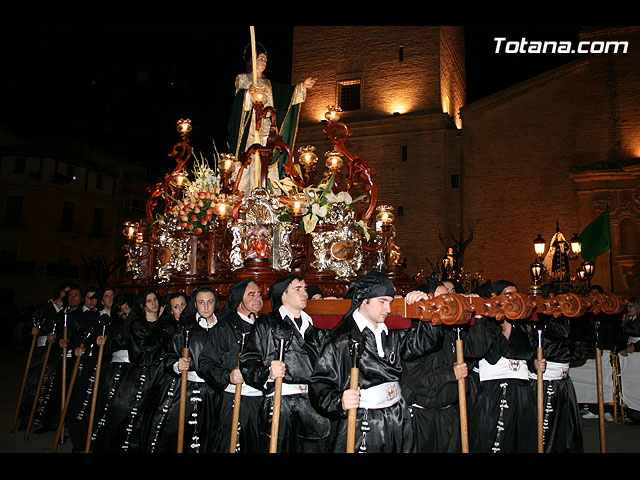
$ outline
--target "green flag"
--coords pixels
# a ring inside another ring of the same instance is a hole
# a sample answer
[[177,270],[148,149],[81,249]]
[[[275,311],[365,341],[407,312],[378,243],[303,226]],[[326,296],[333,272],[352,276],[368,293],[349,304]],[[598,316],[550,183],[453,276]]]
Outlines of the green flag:
[[604,212],[588,225],[584,229],[579,235],[579,239],[581,243],[581,252],[583,259],[595,262],[598,256],[608,251],[611,247],[609,217],[609,210],[607,206]]

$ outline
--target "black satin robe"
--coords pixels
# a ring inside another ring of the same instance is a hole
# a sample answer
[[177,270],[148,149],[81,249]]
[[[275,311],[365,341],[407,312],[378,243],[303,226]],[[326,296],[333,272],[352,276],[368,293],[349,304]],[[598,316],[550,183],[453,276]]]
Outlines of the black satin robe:
[[[583,453],[583,440],[581,428],[581,420],[578,403],[574,387],[569,373],[567,377],[556,380],[544,380],[543,384],[544,428],[544,453]],[[571,322],[581,322],[582,318],[570,319],[563,316],[556,318],[538,314],[540,320],[536,322],[528,322],[527,327],[532,347],[537,349],[539,344],[538,330],[542,329],[542,346],[543,357],[547,362],[568,363],[584,359],[587,353],[586,343],[570,340]],[[531,387],[534,391],[537,399],[537,379],[531,381]],[[530,372],[536,371],[532,360],[529,365]]]
[[[200,358],[211,330],[216,327],[204,328],[198,324],[195,315],[184,319],[178,326],[177,332],[172,336],[170,347],[163,359],[164,371],[168,378],[167,382],[161,382],[162,388],[158,393],[154,416],[150,422],[148,451],[152,453],[175,453],[177,448],[180,414],[180,407],[182,376],[174,371],[174,365],[183,355],[184,347],[189,348],[190,369],[202,379]],[[205,382],[187,380],[184,425],[183,453],[213,453],[213,441],[218,424],[219,394]]]
[[[210,333],[209,338],[200,357],[200,363],[202,376],[210,386],[220,393],[221,399],[219,425],[214,443],[214,453],[229,453],[230,445],[233,411],[235,397],[233,393],[223,391],[229,386],[229,376],[232,370],[238,367],[241,346],[251,330],[252,324],[242,319],[236,312],[219,320]],[[239,425],[237,427],[236,453],[256,453],[259,448],[259,430],[260,414],[264,396],[242,396],[240,403]]]
[[[403,373],[401,381],[402,392],[411,410],[414,439],[414,453],[461,453],[460,415],[458,383],[452,367],[457,361],[456,341],[459,333],[451,327],[443,326],[443,345],[440,349],[414,360],[403,362]],[[460,332],[460,337],[463,347],[464,360],[467,365],[468,375],[465,379],[467,418],[474,415],[473,409],[476,399],[479,382],[478,374],[472,370],[488,350],[492,339],[499,327],[493,319],[478,318],[470,325],[463,326]]]
[[70,362],[73,366],[77,359],[74,350],[84,344],[84,352],[80,358],[76,378],[70,393],[71,397],[65,423],[69,430],[74,451],[84,451],[86,444],[86,436],[88,431],[91,406],[97,369],[97,364],[99,353],[99,347],[96,342],[97,337],[105,333],[107,316],[103,317],[96,311],[85,311],[80,315],[72,318],[69,331],[70,347],[73,355]]
[[[52,383],[55,376],[55,372],[58,367],[59,349],[55,341],[50,349],[46,368],[44,364],[48,346],[46,340],[44,345],[38,346],[36,340],[23,393],[19,414],[20,425],[19,429],[26,428],[34,403],[37,402],[33,422],[33,427],[42,426],[47,430],[55,429],[55,425],[42,424],[42,413],[50,399],[48,395],[52,388]],[[61,315],[56,310],[52,302],[48,301],[37,309],[34,315],[34,326],[40,327],[36,337],[45,337],[54,332]],[[37,390],[38,384],[44,367],[43,382],[39,394]],[[38,394],[38,400],[34,397]]]
[[[343,454],[346,450],[347,422],[348,412],[342,409],[342,393],[350,387],[351,363],[350,338],[365,346],[359,361],[359,388],[364,389],[388,382],[400,382],[403,374],[402,361],[414,359],[442,347],[442,329],[427,322],[414,320],[408,329],[389,330],[387,335],[383,334],[382,344],[385,355],[381,358],[378,354],[374,335],[367,327],[361,333],[351,315],[343,319],[332,331],[320,351],[310,382],[310,397],[324,415],[337,419],[336,434],[331,446],[331,451]],[[356,451],[375,453],[392,453],[411,452],[413,439],[410,415],[405,399],[401,398],[397,403],[389,407],[378,409],[358,409],[356,431]]]
[[[262,411],[260,451],[268,451],[271,426],[271,411],[273,404],[273,396],[265,396],[274,391],[274,382],[268,380],[271,361],[279,360],[275,338],[283,338],[291,342],[285,350],[284,359],[286,370],[283,383],[308,385],[321,344],[329,331],[312,326],[308,327],[303,337],[289,318],[282,318],[279,312],[272,312],[258,318],[247,338],[245,348],[240,358],[240,370],[247,384],[263,391],[265,398]],[[308,392],[290,395],[282,395],[280,422],[278,433],[278,452],[287,453],[327,452],[330,429],[329,419],[319,414],[311,403]]]
[[110,409],[106,415],[100,441],[94,444],[93,451],[97,453],[142,453],[148,441],[148,432],[150,420],[154,412],[152,407],[158,394],[157,382],[163,370],[162,358],[166,351],[166,338],[175,332],[177,322],[171,322],[162,318],[154,322],[148,322],[145,318],[133,317],[131,321],[129,349],[130,368],[117,391]]
[[107,341],[104,347],[103,365],[99,385],[97,406],[92,436],[91,449],[96,452],[101,450],[102,436],[103,429],[117,391],[126,376],[131,365],[131,361],[113,361],[113,353],[122,350],[129,351],[130,333],[130,326],[133,315],[123,318],[112,318],[106,332]]
[[[472,453],[537,453],[537,402],[529,380],[513,378],[481,381],[473,417],[469,419],[470,449]],[[496,364],[501,357],[523,361],[529,364],[536,358],[536,351],[531,343],[523,322],[514,322],[509,340],[497,329],[491,345],[484,358],[491,364]]]
[[[66,313],[62,311],[58,313],[56,328],[56,338],[51,353],[53,365],[52,374],[47,376],[44,381],[38,404],[38,416],[40,423],[44,429],[57,430],[59,425],[62,406],[62,373],[63,369],[62,358],[65,351],[60,346],[60,340],[64,339],[65,325],[65,317],[66,321],[68,346],[66,350],[65,365],[65,393],[68,393],[68,387],[70,382],[75,360],[75,356],[72,349],[72,327],[76,318],[82,315],[81,306],[75,310]],[[68,436],[68,429],[64,436]]]

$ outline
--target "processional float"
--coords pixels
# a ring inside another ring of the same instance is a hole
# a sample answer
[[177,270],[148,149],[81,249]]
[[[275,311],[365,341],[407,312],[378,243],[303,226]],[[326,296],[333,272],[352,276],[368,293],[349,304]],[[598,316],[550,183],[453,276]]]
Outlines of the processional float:
[[[400,297],[414,289],[416,284],[404,273],[402,251],[395,242],[392,207],[378,204],[378,188],[375,181],[376,170],[368,165],[361,155],[350,152],[346,144],[352,134],[346,124],[340,121],[340,108],[329,106],[322,128],[333,148],[326,155],[327,170],[315,186],[318,158],[312,146],[300,147],[297,162],[291,146],[284,143],[275,126],[278,112],[255,96],[253,105],[257,131],[266,117],[272,117],[266,145],[255,143],[237,156],[229,154],[214,155],[214,166],[195,158],[189,140],[191,121],[180,119],[177,129],[181,138],[168,155],[177,161],[174,170],[150,187],[145,218],[125,224],[127,274],[117,287],[119,291],[135,292],[152,287],[161,294],[181,291],[190,294],[198,285],[212,286],[221,300],[226,299],[232,286],[240,280],[252,277],[266,297],[269,287],[282,273],[294,272],[305,278],[307,284],[321,285],[325,297],[343,298],[350,282],[372,270],[383,271],[393,282]],[[417,319],[460,329],[478,315],[493,318],[515,320],[530,318],[534,311],[553,316],[579,317],[588,312],[618,313],[624,302],[614,294],[584,296],[568,293],[545,298],[512,293],[486,298],[451,293],[408,305],[401,298],[393,301],[391,318]],[[350,306],[350,300],[309,300],[307,310],[318,324],[330,317],[325,328],[331,328]],[[460,404],[460,425],[463,452],[468,452],[465,381],[458,381]],[[268,170],[276,151],[286,153],[280,180],[268,179]],[[251,174],[252,163],[256,188],[247,192],[240,191],[239,185],[243,175]],[[353,346],[352,377],[357,379],[357,346]],[[456,342],[458,362],[463,362],[462,339]],[[186,165],[193,156],[193,178],[189,178]],[[543,431],[539,421],[539,450],[543,451]],[[253,57],[255,66],[255,42],[252,31]],[[340,177],[346,159],[347,175]],[[235,450],[233,431],[230,452]]]

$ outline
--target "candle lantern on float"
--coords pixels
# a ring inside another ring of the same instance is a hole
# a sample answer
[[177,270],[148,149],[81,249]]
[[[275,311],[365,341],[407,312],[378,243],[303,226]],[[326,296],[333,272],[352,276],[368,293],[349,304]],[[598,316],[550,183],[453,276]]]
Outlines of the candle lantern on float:
[[327,111],[324,116],[327,121],[336,122],[340,120],[340,112],[342,112],[342,109],[338,106],[334,106],[332,105],[327,107]]
[[299,157],[299,162],[303,169],[305,173],[306,181],[306,185],[310,185],[312,183],[314,171],[318,160],[318,158],[315,152],[315,147],[310,145],[306,145],[308,146],[303,146],[298,149]]
[[124,228],[122,232],[125,237],[130,241],[134,240],[137,236],[139,226],[137,222],[126,221],[125,223],[124,221]]
[[379,205],[376,209],[377,214],[375,218],[376,224],[376,230],[381,231],[389,228],[393,222],[395,218],[393,212],[394,208],[389,205]]
[[219,164],[221,190],[224,193],[231,193],[232,189],[232,175],[235,170],[236,157],[232,154],[222,154],[220,160]]
[[177,125],[177,130],[183,139],[187,137],[192,130],[191,120],[187,118],[188,119],[182,119],[178,120]]
[[180,171],[173,172],[171,176],[171,185],[177,189],[179,190],[182,189],[186,182],[188,178],[188,174],[183,170],[178,170]]

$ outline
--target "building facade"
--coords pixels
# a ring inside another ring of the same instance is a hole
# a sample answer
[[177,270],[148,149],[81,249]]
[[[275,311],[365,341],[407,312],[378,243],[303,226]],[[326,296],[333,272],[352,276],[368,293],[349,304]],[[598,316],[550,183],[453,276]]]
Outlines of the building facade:
[[0,227],[0,290],[4,304],[24,307],[42,302],[51,296],[55,287],[64,281],[73,281],[83,287],[91,285],[98,286],[109,280],[114,281],[117,276],[105,277],[111,269],[117,269],[121,261],[122,225],[124,220],[136,219],[143,215],[146,198],[145,171],[118,158],[96,152],[85,145],[59,139],[42,142],[28,139],[3,131],[0,135],[0,208],[3,215]]
[[[612,251],[598,257],[593,282],[625,296],[640,293],[639,201],[640,97],[637,93],[640,63],[637,50],[586,54],[577,60],[469,104],[465,104],[464,29],[455,27],[420,26],[398,27],[385,26],[327,27],[294,28],[292,83],[314,75],[319,80],[305,103],[296,146],[313,143],[322,153],[322,119],[328,105],[346,105],[342,118],[351,131],[350,147],[376,169],[380,201],[396,208],[397,239],[407,259],[407,273],[414,274],[422,269],[428,274],[450,245],[461,246],[465,271],[480,273],[484,279],[510,279],[526,291],[531,282],[529,266],[535,258],[532,241],[540,233],[549,243],[558,225],[567,240],[591,222],[607,205],[611,213]],[[608,41],[638,43],[639,27],[582,29],[580,40],[599,46]],[[572,270],[578,268],[581,258],[570,261]]]

